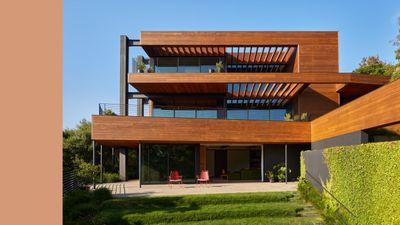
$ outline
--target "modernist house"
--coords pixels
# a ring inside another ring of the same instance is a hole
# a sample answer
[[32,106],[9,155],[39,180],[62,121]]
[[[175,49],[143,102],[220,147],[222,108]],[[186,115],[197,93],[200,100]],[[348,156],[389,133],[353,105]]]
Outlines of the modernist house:
[[[185,182],[193,181],[201,169],[207,169],[216,180],[225,172],[231,180],[265,180],[264,174],[278,163],[285,163],[291,171],[288,175],[289,181],[299,177],[299,157],[302,150],[319,149],[336,145],[358,144],[368,142],[368,129],[387,126],[400,122],[399,116],[394,113],[387,113],[389,108],[394,112],[400,112],[400,98],[390,98],[394,94],[399,95],[400,82],[389,83],[388,78],[348,73],[339,73],[338,32],[141,32],[140,40],[133,40],[124,35],[120,37],[120,104],[99,104],[99,114],[92,117],[92,138],[96,143],[118,149],[121,180],[126,180],[131,169],[138,169],[141,183],[165,183],[171,170],[179,170]],[[127,168],[128,154],[137,154],[139,168]],[[133,48],[143,48],[144,56],[131,56],[128,51]]]

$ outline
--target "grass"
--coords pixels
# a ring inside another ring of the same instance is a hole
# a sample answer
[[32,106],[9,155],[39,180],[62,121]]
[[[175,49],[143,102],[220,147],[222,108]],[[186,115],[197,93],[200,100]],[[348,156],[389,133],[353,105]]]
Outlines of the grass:
[[316,216],[310,216],[302,217],[305,206],[301,201],[294,197],[294,194],[289,192],[280,192],[270,193],[252,193],[230,194],[197,195],[189,196],[159,197],[138,197],[115,199],[106,201],[102,203],[99,210],[90,220],[89,224],[126,225],[162,224],[167,225],[210,224],[214,225],[233,224],[231,225],[242,224],[317,224],[321,220]]

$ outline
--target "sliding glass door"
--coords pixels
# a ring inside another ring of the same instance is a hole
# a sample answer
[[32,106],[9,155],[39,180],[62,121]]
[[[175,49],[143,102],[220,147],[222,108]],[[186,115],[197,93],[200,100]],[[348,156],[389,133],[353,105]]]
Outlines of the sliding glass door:
[[173,144],[143,144],[141,161],[142,167],[141,169],[142,181],[145,184],[156,183],[165,183],[168,181],[168,177],[171,170],[178,170],[183,177],[184,182],[194,182],[195,177],[196,159],[196,151],[197,145],[187,145],[181,144],[177,145]]

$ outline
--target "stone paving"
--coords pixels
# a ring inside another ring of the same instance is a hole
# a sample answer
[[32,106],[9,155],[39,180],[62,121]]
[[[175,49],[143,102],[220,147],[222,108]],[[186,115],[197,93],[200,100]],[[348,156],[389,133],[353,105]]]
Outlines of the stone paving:
[[96,188],[101,187],[105,187],[111,190],[113,195],[116,197],[148,196],[162,196],[185,195],[206,194],[229,193],[261,192],[297,191],[297,182],[280,183],[278,182],[274,183],[264,182],[265,183],[255,181],[251,182],[218,182],[207,184],[181,184],[183,185],[175,184],[176,185],[159,184],[143,185],[140,189],[138,180],[133,180],[131,181],[114,183],[100,184],[96,185]]

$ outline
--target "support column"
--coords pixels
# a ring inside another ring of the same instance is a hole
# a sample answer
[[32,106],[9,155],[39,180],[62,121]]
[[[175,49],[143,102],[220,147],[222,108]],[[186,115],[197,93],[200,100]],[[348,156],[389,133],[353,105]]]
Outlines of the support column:
[[200,145],[200,170],[205,170],[206,168],[206,147],[204,145]]
[[128,150],[125,148],[120,148],[119,151],[119,174],[120,180],[125,181],[127,180],[126,170],[128,154]]
[[285,144],[285,183],[287,184],[288,169],[287,160],[287,144]]
[[264,146],[262,143],[261,148],[261,181],[263,182],[265,181],[264,172],[265,168],[264,170]]
[[141,153],[142,155],[141,149],[141,145],[140,142],[138,147],[139,149],[139,155],[138,153],[139,157],[138,168],[139,184],[139,188],[141,188],[142,182],[141,167],[141,160],[142,162],[141,157]]
[[[95,142],[93,139],[92,144],[93,149],[92,156],[92,164],[94,167],[96,163],[95,160]],[[93,189],[94,189],[96,188],[95,179],[93,176]]]
[[100,145],[100,183],[103,183],[103,147],[104,146]]
[[153,115],[153,102],[150,98],[148,101],[149,112],[149,116],[152,117]]
[[138,100],[137,98],[137,116],[142,116],[144,115],[143,111],[144,113],[143,99],[139,98]]
[[114,166],[115,162],[115,150],[113,146],[112,151],[112,168],[114,168],[115,164]]
[[197,145],[195,147],[195,166],[194,171],[195,175],[199,174],[201,165],[200,166],[201,162],[201,157],[200,150],[201,146]]
[[129,65],[128,66],[129,60],[129,56],[128,37],[125,35],[121,35],[120,38],[120,115],[123,116],[127,116],[128,114],[128,106],[127,108],[128,100],[127,94],[128,92],[128,84],[127,80]]

